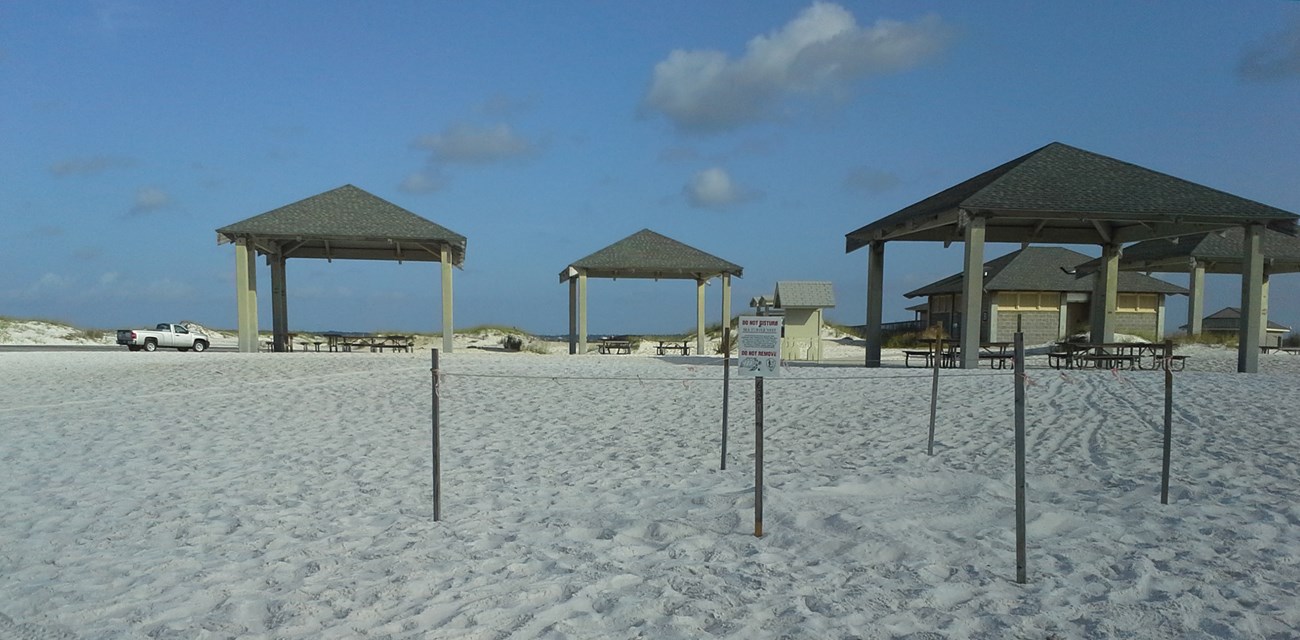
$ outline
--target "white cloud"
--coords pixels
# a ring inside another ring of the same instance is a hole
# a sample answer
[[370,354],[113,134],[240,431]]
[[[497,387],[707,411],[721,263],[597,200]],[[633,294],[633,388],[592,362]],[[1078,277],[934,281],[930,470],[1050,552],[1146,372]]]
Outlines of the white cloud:
[[102,32],[110,36],[115,36],[123,31],[144,27],[146,22],[144,12],[136,2],[125,0],[95,0],[92,4],[94,11],[97,26]]
[[181,282],[165,277],[159,280],[151,280],[145,283],[142,288],[137,289],[140,299],[147,300],[174,300],[191,298],[194,292],[193,286],[186,282]]
[[757,194],[743,189],[733,181],[727,171],[719,167],[711,167],[695,174],[683,190],[688,201],[693,207],[702,208],[720,209],[755,198]]
[[133,205],[129,213],[135,215],[140,215],[154,212],[170,205],[171,200],[168,194],[159,188],[151,186],[145,186],[137,189]]
[[851,190],[873,193],[881,193],[894,188],[900,184],[900,179],[895,175],[885,171],[863,167],[858,167],[850,170],[845,177],[843,183],[845,187]]
[[74,290],[74,280],[70,277],[48,272],[42,275],[35,281],[21,286],[6,290],[0,290],[0,298],[26,300],[47,298],[51,296],[68,292]]
[[507,124],[484,127],[466,124],[455,124],[440,133],[421,136],[412,143],[413,147],[429,150],[432,154],[431,161],[445,163],[486,164],[532,155],[537,149],[536,145],[517,133]]
[[504,118],[531,110],[534,106],[535,100],[514,98],[503,94],[497,94],[490,97],[477,107],[477,111],[492,118]]
[[1265,81],[1300,75],[1300,19],[1292,21],[1288,28],[1274,34],[1266,41],[1244,52],[1238,64],[1238,73],[1244,79]]
[[656,65],[650,87],[642,103],[643,112],[655,111],[664,114],[680,131],[701,133],[729,130],[767,117],[782,99],[792,95],[844,91],[862,77],[913,68],[940,53],[951,39],[951,30],[932,15],[912,23],[882,20],[867,28],[859,27],[851,13],[834,3],[816,2],[780,30],[751,39],[743,56],[734,60],[720,50],[672,51],[667,58]]
[[447,178],[435,169],[431,168],[411,173],[399,184],[399,189],[407,193],[422,194],[435,192],[444,188],[447,183]]
[[49,167],[49,171],[56,176],[61,177],[76,175],[86,175],[97,174],[112,169],[129,168],[137,165],[137,161],[131,158],[100,155],[81,158],[73,158],[54,163]]

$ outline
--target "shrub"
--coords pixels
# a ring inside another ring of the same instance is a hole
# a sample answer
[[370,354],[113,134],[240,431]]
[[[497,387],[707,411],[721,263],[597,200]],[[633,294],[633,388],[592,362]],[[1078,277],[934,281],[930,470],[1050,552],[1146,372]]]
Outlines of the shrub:
[[1223,346],[1236,347],[1238,344],[1238,335],[1234,332],[1204,332],[1198,335],[1193,335],[1183,334],[1174,338],[1175,343],[1180,345],[1189,344],[1195,344],[1215,346]]

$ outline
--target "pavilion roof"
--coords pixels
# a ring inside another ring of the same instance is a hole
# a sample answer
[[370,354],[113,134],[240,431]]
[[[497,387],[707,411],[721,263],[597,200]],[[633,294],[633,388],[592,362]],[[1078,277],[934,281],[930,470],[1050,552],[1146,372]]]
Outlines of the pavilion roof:
[[742,276],[742,267],[650,230],[644,229],[572,263],[560,275],[561,283],[582,271],[589,277],[613,278],[704,279],[725,274]]
[[845,235],[848,253],[875,241],[911,240],[924,241],[958,241],[967,216],[986,216],[986,242],[1086,244],[1122,243],[1218,229],[1256,222],[1293,234],[1296,228],[1296,214],[1143,167],[1059,143],[1054,142],[933,195]]
[[459,266],[464,262],[467,241],[465,237],[355,186],[348,184],[217,229],[219,243],[232,241],[241,237],[249,239],[264,253],[271,253],[278,247],[286,251],[287,257],[303,257],[357,259],[438,260],[440,246],[447,246],[451,250],[453,264]]
[[[1192,260],[1206,267],[1206,271],[1213,273],[1240,273],[1244,258],[1243,233],[1242,228],[1231,228],[1220,231],[1196,234],[1168,239],[1144,241],[1124,248],[1120,261],[1120,268],[1129,270],[1165,272],[1187,272]],[[1275,231],[1266,229],[1261,236],[1261,253],[1270,271],[1275,273],[1300,271],[1300,238]]]

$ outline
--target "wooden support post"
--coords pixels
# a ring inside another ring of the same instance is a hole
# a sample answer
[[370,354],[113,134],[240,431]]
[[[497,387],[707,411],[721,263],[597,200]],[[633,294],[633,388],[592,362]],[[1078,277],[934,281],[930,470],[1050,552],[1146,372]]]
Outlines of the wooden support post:
[[444,245],[440,250],[441,282],[442,348],[449,353],[453,352],[454,337],[453,310],[452,256],[450,248]]
[[1197,336],[1202,333],[1202,323],[1204,308],[1204,293],[1205,265],[1192,258],[1189,267],[1188,331],[1188,335]]
[[705,311],[707,279],[702,278],[697,281],[697,305],[696,324],[697,328],[696,351],[697,355],[705,355],[705,328],[706,324],[705,319]]
[[579,355],[586,355],[588,344],[587,280],[587,276],[585,271],[578,274],[578,351]]
[[282,352],[292,350],[288,334],[287,310],[286,267],[287,260],[278,246],[276,252],[269,256],[271,271],[272,299],[272,344],[274,352]]
[[865,367],[876,368],[881,367],[881,354],[883,303],[884,242],[879,241],[869,244],[867,282],[867,304],[865,344]]
[[577,279],[571,276],[568,281],[569,295],[569,354],[572,355],[578,353],[578,337],[577,318],[578,308]]
[[1241,277],[1241,303],[1239,324],[1238,373],[1257,373],[1261,343],[1260,339],[1264,328],[1261,322],[1261,310],[1263,306],[1263,286],[1264,276],[1262,246],[1263,225],[1257,224],[1246,225],[1243,236],[1243,265]]
[[965,228],[964,243],[964,273],[962,286],[960,344],[960,367],[964,369],[974,369],[978,367],[983,305],[982,303],[984,276],[983,258],[986,233],[986,219],[980,216],[968,216]]

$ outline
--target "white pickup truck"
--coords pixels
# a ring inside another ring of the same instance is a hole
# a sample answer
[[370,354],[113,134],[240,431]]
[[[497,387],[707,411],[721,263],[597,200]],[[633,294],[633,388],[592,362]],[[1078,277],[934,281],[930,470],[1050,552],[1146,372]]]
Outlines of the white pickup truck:
[[142,350],[152,352],[159,348],[175,348],[183,352],[192,349],[197,352],[202,352],[210,346],[210,340],[206,334],[189,331],[186,327],[180,324],[159,323],[153,330],[117,330],[117,344],[127,346],[130,351],[137,351]]

